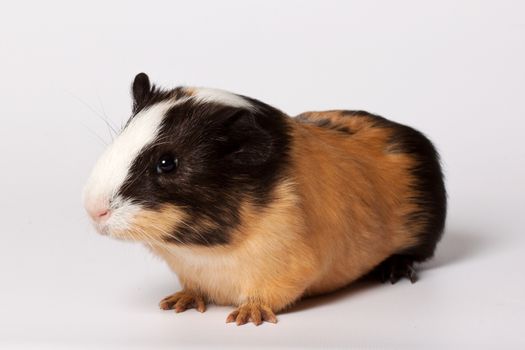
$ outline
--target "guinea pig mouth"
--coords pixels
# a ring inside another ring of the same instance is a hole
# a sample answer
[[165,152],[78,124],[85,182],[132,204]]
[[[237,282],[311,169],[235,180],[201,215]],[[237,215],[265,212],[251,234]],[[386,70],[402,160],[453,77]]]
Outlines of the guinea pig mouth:
[[138,241],[152,244],[157,243],[164,243],[167,235],[170,235],[178,226],[183,221],[185,214],[180,208],[170,204],[165,204],[154,210],[143,208],[140,204],[129,201],[123,201],[121,200],[112,206],[109,213],[95,218],[91,215],[91,221],[94,227],[99,234],[120,240],[129,241]]
[[99,223],[92,221],[93,226],[98,233],[102,235],[106,236],[110,235],[108,225],[104,223],[104,224]]
[[98,206],[93,205],[93,206],[86,205],[86,209],[91,219],[94,228],[99,234],[125,240],[136,240],[134,237],[133,231],[135,231],[134,222],[138,213],[140,213],[142,209],[139,205],[135,204],[128,200],[124,200],[118,197],[111,202],[111,205],[105,206],[98,205]]

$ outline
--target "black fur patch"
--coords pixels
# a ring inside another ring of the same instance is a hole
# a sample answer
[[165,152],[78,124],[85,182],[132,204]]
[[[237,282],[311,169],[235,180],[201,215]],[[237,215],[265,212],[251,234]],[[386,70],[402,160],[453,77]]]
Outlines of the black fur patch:
[[333,122],[329,119],[323,119],[313,120],[303,117],[300,115],[296,117],[296,121],[297,120],[303,123],[315,125],[323,128],[332,130],[351,135],[353,134],[353,131],[351,130],[346,126],[338,124]]
[[160,102],[171,99],[178,99],[187,96],[182,87],[180,87],[170,90],[165,90],[151,84],[148,76],[144,73],[139,73],[135,78],[131,88],[132,98],[133,98],[132,115],[127,122],[126,127],[135,115],[144,109]]
[[388,128],[394,131],[389,141],[390,145],[389,152],[400,152],[409,154],[416,159],[417,165],[409,170],[417,181],[413,186],[414,196],[411,200],[415,202],[420,210],[412,213],[407,218],[407,223],[423,223],[423,228],[419,234],[419,243],[415,246],[397,254],[412,256],[414,261],[421,262],[433,256],[436,246],[442,235],[444,229],[447,209],[447,197],[439,155],[430,140],[420,132],[410,127],[396,123],[385,118],[363,111],[344,111],[343,114],[349,117],[356,116],[367,117],[371,119],[376,127]]
[[[257,107],[255,111],[212,103],[198,103],[190,100],[177,105],[167,112],[155,141],[144,149],[131,166],[130,175],[120,190],[120,195],[154,210],[164,203],[171,203],[181,208],[190,218],[165,238],[166,242],[206,245],[227,244],[230,240],[230,231],[240,223],[240,209],[243,202],[249,200],[257,206],[266,206],[271,200],[271,194],[275,185],[283,175],[288,165],[289,129],[287,117],[279,111],[256,100],[247,99]],[[178,168],[171,174],[158,174],[155,169],[159,158],[166,153],[175,155],[178,159]],[[177,94],[177,89],[170,92],[160,92],[153,87],[148,98],[140,103],[139,109]]]

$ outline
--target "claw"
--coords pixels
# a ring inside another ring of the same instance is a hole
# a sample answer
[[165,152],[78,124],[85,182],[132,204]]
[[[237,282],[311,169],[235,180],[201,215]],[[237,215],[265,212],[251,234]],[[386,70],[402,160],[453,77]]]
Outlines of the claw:
[[181,291],[167,297],[161,300],[159,304],[160,308],[164,310],[169,310],[174,309],[178,313],[183,312],[188,309],[194,307],[198,311],[203,313],[206,309],[206,304],[204,298],[201,296],[189,291]]
[[401,278],[405,277],[411,281],[411,283],[415,283],[418,280],[417,273],[413,265],[413,261],[410,256],[406,256],[394,255],[383,262],[377,267],[375,271],[379,274],[380,283],[384,283],[389,280],[391,284],[397,283]]
[[240,307],[229,314],[226,320],[226,323],[230,323],[235,322],[238,326],[243,325],[251,321],[257,326],[261,325],[265,321],[271,323],[277,323],[277,319],[273,311],[268,306],[257,304],[249,303],[240,306]]
[[408,265],[407,267],[406,276],[411,282],[411,283],[415,283],[418,279],[417,273],[416,271],[412,265]]
[[392,271],[390,275],[390,281],[392,285],[397,283],[398,282],[400,278],[398,274],[394,271]]

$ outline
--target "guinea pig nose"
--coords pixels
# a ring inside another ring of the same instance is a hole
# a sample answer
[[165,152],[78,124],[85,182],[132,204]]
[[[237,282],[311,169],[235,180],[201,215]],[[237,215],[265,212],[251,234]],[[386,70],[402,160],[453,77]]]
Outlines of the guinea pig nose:
[[97,213],[95,214],[97,217],[102,218],[109,215],[109,210],[107,209],[103,209],[101,210]]
[[101,222],[107,220],[111,214],[110,210],[107,208],[90,208],[88,209],[88,213],[94,222]]

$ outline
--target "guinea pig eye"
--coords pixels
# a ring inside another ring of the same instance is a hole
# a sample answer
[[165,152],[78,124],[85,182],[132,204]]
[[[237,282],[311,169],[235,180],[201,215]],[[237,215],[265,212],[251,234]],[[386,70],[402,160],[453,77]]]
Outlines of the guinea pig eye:
[[166,154],[162,156],[161,156],[157,164],[157,165],[156,169],[158,174],[162,174],[169,173],[173,171],[177,168],[178,160],[176,157],[170,154]]

